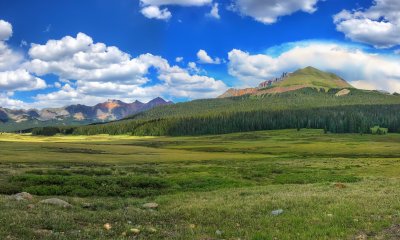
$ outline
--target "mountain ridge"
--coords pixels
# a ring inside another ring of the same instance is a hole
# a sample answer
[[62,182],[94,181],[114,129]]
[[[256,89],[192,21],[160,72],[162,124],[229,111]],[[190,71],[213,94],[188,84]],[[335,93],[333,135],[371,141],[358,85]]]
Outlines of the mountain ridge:
[[90,106],[79,104],[70,105],[58,108],[30,109],[12,109],[0,107],[0,123],[17,125],[21,123],[25,126],[32,122],[32,125],[36,125],[47,122],[56,122],[62,124],[68,124],[71,122],[77,123],[81,122],[85,124],[95,122],[101,122],[117,120],[121,119],[130,115],[145,111],[158,106],[174,104],[173,102],[165,100],[159,97],[158,97],[146,103],[141,102],[137,100],[131,103],[126,103],[120,100],[110,99],[108,101]]

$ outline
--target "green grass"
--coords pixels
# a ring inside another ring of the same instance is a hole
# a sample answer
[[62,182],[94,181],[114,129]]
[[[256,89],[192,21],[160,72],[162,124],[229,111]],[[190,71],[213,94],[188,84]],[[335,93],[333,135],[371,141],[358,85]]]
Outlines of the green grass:
[[[400,181],[398,173],[400,165],[400,134],[372,135],[346,134],[324,134],[322,130],[292,130],[267,131],[193,137],[146,137],[97,135],[93,136],[65,136],[43,137],[7,134],[0,135],[0,235],[0,239],[105,239],[305,239],[351,239],[363,233],[369,235],[371,239],[389,239],[394,236],[388,229],[400,221]],[[74,207],[67,209],[39,204],[40,200],[54,196],[69,201]],[[7,195],[25,190],[35,195],[33,202],[17,202],[9,199]],[[159,209],[154,211],[143,209],[140,205],[150,201],[159,203]],[[137,236],[129,235],[129,228],[139,228],[142,232]],[[284,214],[274,217],[270,211],[283,208]],[[109,231],[103,230],[104,223],[110,223],[113,228]],[[26,208],[29,203],[36,205],[33,209]],[[216,235],[216,230],[221,230],[224,234]],[[51,235],[42,230],[52,230]],[[158,229],[154,233],[150,228]]]
[[318,88],[323,88],[327,90],[333,88],[337,89],[344,88],[353,88],[352,86],[342,79],[333,73],[329,73],[321,71],[312,67],[306,67],[308,68],[301,69],[293,73],[287,78],[280,82],[274,84],[273,87],[278,87],[303,86]]
[[370,130],[372,134],[380,134],[378,135],[387,134],[388,132],[388,128],[384,128],[377,126],[375,126],[370,129]]

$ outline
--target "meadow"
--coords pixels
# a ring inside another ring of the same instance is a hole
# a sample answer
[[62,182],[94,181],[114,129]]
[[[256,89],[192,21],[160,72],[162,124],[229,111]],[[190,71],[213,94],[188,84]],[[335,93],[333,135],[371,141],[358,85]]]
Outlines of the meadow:
[[[169,137],[140,137],[124,135],[65,136],[59,135],[51,137],[9,134],[0,134],[0,239],[237,239],[400,239],[400,134],[325,134],[323,130],[277,130],[201,136]],[[67,201],[73,207],[65,208],[41,204],[40,200],[53,197]],[[32,200],[16,201],[9,196],[22,191],[28,192],[34,196]],[[142,205],[153,201],[159,205],[157,209],[147,209]],[[276,210],[284,210],[276,214],[272,212]],[[103,228],[108,223],[111,228]]]

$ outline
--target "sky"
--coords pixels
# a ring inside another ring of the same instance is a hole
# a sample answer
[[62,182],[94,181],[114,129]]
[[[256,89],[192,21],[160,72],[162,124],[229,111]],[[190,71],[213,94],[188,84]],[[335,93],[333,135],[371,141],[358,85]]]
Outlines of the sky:
[[164,0],[1,0],[0,5],[0,107],[15,108],[36,108],[59,107],[74,104],[92,105],[111,99],[118,99],[127,102],[138,100],[145,102],[159,96],[177,102],[216,97],[231,87],[238,88],[257,86],[261,82],[288,72],[309,66],[336,73],[358,88],[383,90],[391,92],[400,92],[400,1],[394,0]]

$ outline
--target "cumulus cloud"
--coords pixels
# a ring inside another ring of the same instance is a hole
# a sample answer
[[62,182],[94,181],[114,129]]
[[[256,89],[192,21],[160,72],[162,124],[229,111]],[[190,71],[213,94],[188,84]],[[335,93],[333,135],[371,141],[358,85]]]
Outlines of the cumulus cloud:
[[197,52],[198,62],[206,64],[220,64],[221,62],[222,61],[218,58],[214,58],[216,59],[211,58],[205,50],[201,49]]
[[192,72],[196,72],[196,73],[200,72],[200,69],[198,68],[196,63],[194,62],[189,62],[188,65],[189,70]]
[[377,48],[389,48],[400,44],[400,4],[398,0],[375,0],[370,8],[350,11],[348,10],[343,10],[334,16],[334,21],[337,30],[345,34],[346,37],[354,41],[365,43],[375,46]]
[[[82,33],[78,33],[76,38],[69,36],[64,37],[60,40],[49,40],[46,44],[42,45],[38,44],[33,44],[29,50],[29,54],[31,58],[47,61],[56,61],[61,60],[65,58],[73,56],[76,53],[87,50],[93,46],[93,42],[92,38]],[[96,45],[93,50],[94,52],[103,50],[105,45]]]
[[4,42],[0,41],[0,71],[3,71],[15,69],[23,60],[24,58],[22,53],[18,52],[17,52],[12,49]]
[[[44,80],[34,76],[28,72],[28,71],[21,67],[21,65],[24,60],[23,54],[14,50],[8,46],[6,41],[12,36],[12,25],[4,20],[0,20],[0,94],[4,95],[8,95],[15,91],[27,91],[45,88],[47,86]],[[7,99],[2,101],[4,104],[7,100],[8,105],[14,105],[18,103],[18,101],[12,101],[7,96]]]
[[183,57],[176,57],[175,61],[178,63],[182,62],[184,59]]
[[261,22],[265,24],[271,24],[276,22],[279,17],[289,15],[293,13],[298,11],[302,11],[308,13],[312,13],[316,11],[316,5],[319,0],[287,0],[283,1],[279,0],[234,0],[230,8],[230,9],[239,13],[244,16],[248,16],[253,18],[257,21]]
[[229,60],[228,67],[229,74],[238,78],[243,86],[253,86],[262,81],[278,76],[283,72],[290,72],[308,66],[313,66],[322,70],[333,72],[337,73],[356,87],[380,89],[386,90],[391,92],[400,91],[400,58],[393,55],[382,55],[374,53],[369,53],[357,47],[345,45],[337,43],[312,42],[308,43],[298,43],[288,50],[284,51],[277,57],[266,54],[251,54],[242,50],[234,49],[228,53]]
[[12,25],[8,22],[3,20],[0,20],[0,41],[4,41],[9,39],[12,35],[13,31],[12,29]]
[[0,19],[0,71],[10,70],[14,68],[23,60],[23,55],[20,53],[13,50],[7,45],[6,41],[11,37],[13,32],[12,27],[10,23]]
[[111,46],[109,47],[102,43],[93,43],[92,38],[82,33],[78,33],[75,38],[68,36],[58,40],[49,40],[45,45],[33,44],[29,52],[29,56],[33,59],[25,66],[31,71],[39,75],[44,75],[50,73],[56,74],[63,79],[90,81],[107,81],[130,82],[134,84],[143,83],[148,81],[142,77],[147,72],[149,65],[137,59],[131,59],[130,55],[121,51],[117,47]]
[[214,3],[212,6],[212,7],[210,11],[207,15],[209,17],[217,19],[220,19],[219,10],[219,5],[218,3]]
[[39,78],[33,76],[25,70],[23,69],[17,69],[19,70],[12,71],[8,71],[0,72],[0,89],[3,91],[27,91],[46,88],[46,84],[45,81]]
[[149,6],[148,6],[141,9],[141,13],[146,17],[150,19],[153,19],[166,20],[170,19],[172,15],[170,11],[167,8],[161,9],[157,6],[151,6],[153,5]]
[[[172,13],[167,9],[169,8],[162,8],[160,7],[171,5],[187,7],[192,6],[203,6],[208,5],[212,3],[212,0],[140,0],[140,4],[142,8],[141,13],[146,17],[152,19],[167,20],[171,18],[172,17]],[[218,14],[218,9],[217,12]]]
[[19,109],[23,108],[27,109],[30,108],[30,105],[20,100],[12,99],[6,94],[4,94],[0,93],[0,107],[3,107],[13,109]]
[[[36,105],[43,103],[54,106],[70,104],[75,102],[91,104],[111,98],[115,98],[130,101],[134,99],[148,100],[157,96],[164,96],[193,98],[216,96],[225,90],[226,86],[222,81],[206,76],[201,76],[198,72],[172,65],[165,59],[160,56],[153,55],[148,53],[133,57],[113,46],[107,46],[103,43],[94,43],[92,38],[80,32],[76,37],[67,36],[59,40],[50,40],[44,44],[33,44],[29,52],[32,61],[24,65],[27,69],[40,76],[48,74],[54,74],[67,83],[57,91],[45,94],[41,94],[36,97]],[[149,76],[150,69],[154,69],[160,83],[153,84]]]

